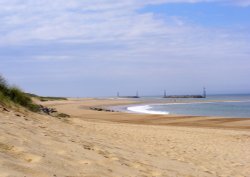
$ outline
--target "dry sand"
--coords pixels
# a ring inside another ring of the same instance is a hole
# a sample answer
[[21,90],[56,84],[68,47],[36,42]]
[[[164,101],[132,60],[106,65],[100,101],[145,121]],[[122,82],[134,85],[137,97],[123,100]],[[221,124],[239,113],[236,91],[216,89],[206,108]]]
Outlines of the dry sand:
[[72,118],[66,119],[60,119],[42,115],[34,114],[22,111],[22,113],[14,111],[7,112],[0,109],[0,177],[52,177],[119,176],[168,176],[173,177],[177,176],[198,177],[222,176],[229,177],[250,177],[250,119],[232,119],[197,117],[162,116],[158,115],[141,115],[121,113],[100,112],[89,110],[88,106],[112,105],[133,103],[128,100],[105,100],[85,99],[73,100],[66,101],[46,102],[42,104],[49,106],[54,107],[61,112],[70,114]]

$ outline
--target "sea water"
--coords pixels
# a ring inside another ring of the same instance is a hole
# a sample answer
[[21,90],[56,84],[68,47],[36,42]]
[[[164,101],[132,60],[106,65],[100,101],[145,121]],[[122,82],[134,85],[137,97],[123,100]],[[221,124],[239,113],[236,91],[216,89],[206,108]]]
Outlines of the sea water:
[[[160,103],[156,104],[138,105],[126,107],[128,111],[133,112],[149,114],[168,114],[179,115],[202,116],[218,116],[223,117],[250,118],[250,95],[212,95],[204,99],[179,99],[173,100],[169,103]],[[154,97],[156,98],[150,98],[152,101],[160,98]],[[148,97],[143,99],[149,99]]]

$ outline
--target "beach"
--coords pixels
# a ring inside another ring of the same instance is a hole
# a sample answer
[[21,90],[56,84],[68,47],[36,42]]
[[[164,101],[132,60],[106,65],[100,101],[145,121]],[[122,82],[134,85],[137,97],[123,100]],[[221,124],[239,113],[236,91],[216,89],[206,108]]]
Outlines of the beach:
[[90,107],[106,107],[118,105],[139,104],[135,101],[130,99],[68,99],[70,100],[39,102],[39,104],[57,109],[60,112],[70,115],[70,118],[59,119],[54,117],[32,113],[22,110],[17,111],[13,110],[0,112],[0,177],[15,176],[59,177],[112,176],[176,176],[195,177],[199,176],[206,177],[219,176],[224,177],[229,176],[250,177],[250,119],[237,119],[229,118],[167,115],[131,114],[120,112],[111,112],[91,110]]

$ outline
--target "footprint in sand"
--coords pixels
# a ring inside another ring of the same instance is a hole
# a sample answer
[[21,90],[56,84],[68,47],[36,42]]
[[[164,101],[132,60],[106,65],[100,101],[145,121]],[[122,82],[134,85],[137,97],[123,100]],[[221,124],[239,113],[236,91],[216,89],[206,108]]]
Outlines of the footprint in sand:
[[107,151],[103,151],[98,149],[98,151],[97,149],[98,154],[102,155],[103,157],[113,161],[120,161],[121,159],[117,157],[113,154]]
[[86,150],[92,150],[93,151],[94,150],[94,146],[90,145],[83,145],[83,148]]
[[87,160],[83,160],[79,161],[80,164],[85,165],[91,165],[93,163],[91,161]]
[[13,146],[3,143],[0,142],[0,152],[11,151],[12,150],[14,146]]
[[114,161],[118,161],[120,159],[118,158],[113,154],[109,153],[108,151],[102,150],[100,148],[90,144],[84,144],[83,147],[84,149],[97,152],[97,153],[107,159]]
[[0,152],[9,152],[13,155],[16,155],[20,157],[26,161],[30,163],[35,163],[40,161],[42,157],[32,154],[27,153],[23,153],[23,148],[21,147],[16,147],[12,146],[2,143],[0,143]]
[[43,157],[33,154],[29,153],[25,153],[24,150],[24,148],[20,147],[15,147],[12,149],[12,153],[13,152],[19,156],[26,161],[30,163],[35,163],[39,162],[42,158]]
[[37,155],[31,154],[24,154],[23,156],[24,160],[25,160],[30,163],[35,163],[39,162],[42,158],[42,157]]
[[98,154],[102,155],[105,159],[106,158],[110,159],[111,157],[110,158],[110,153],[106,151],[98,150],[96,150]]

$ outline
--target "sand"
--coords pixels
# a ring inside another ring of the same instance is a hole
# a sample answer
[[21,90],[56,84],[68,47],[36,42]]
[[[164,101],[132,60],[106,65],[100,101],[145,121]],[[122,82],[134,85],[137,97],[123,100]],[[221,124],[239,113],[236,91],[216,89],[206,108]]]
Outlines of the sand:
[[168,176],[172,177],[179,176],[195,177],[226,176],[231,177],[250,176],[250,119],[231,119],[204,117],[188,117],[153,115],[144,115],[93,111],[88,109],[91,106],[115,105],[135,103],[129,100],[120,100],[74,99],[67,101],[54,101],[46,102],[42,104],[56,108],[58,111],[72,115],[70,119],[60,119],[48,116],[22,111],[13,111],[7,112],[0,109],[0,177],[28,177],[32,176],[39,177],[54,177],[117,176]]

